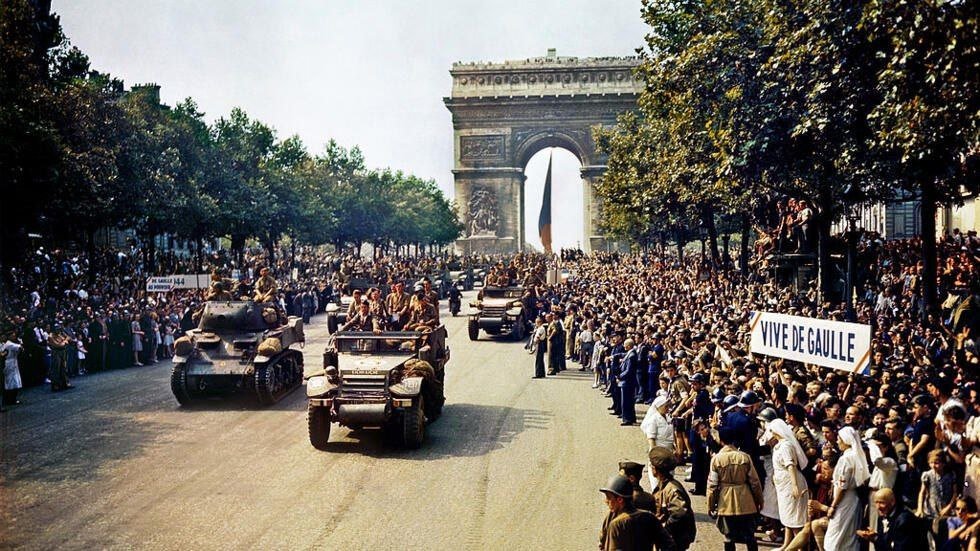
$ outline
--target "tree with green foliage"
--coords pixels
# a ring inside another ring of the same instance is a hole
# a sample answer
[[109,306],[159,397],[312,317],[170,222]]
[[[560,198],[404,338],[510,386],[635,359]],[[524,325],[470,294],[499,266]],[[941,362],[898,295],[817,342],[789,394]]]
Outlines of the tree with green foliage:
[[962,204],[963,191],[980,192],[978,181],[980,162],[980,7],[975,1],[937,0],[873,0],[866,6],[862,28],[879,42],[878,53],[885,63],[876,74],[882,99],[869,115],[874,127],[873,143],[891,163],[881,168],[905,190],[921,200],[922,268],[924,312],[937,312],[936,216],[938,205]]

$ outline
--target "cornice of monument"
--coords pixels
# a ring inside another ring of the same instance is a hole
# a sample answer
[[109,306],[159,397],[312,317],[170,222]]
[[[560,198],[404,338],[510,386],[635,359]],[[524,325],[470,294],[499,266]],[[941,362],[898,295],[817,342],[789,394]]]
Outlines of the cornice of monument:
[[454,63],[450,71],[453,81],[451,98],[494,97],[549,95],[623,94],[640,94],[644,84],[632,72],[642,61],[637,57],[559,57],[551,50],[548,56],[500,62],[484,62]]

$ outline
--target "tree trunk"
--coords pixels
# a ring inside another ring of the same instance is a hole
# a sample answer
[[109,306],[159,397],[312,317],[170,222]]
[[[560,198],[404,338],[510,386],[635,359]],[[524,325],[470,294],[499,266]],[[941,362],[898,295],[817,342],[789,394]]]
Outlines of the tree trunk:
[[678,260],[682,265],[684,261],[684,249],[685,243],[683,235],[683,229],[679,227],[675,230],[676,232],[676,239],[678,254]]
[[922,318],[923,322],[927,321],[928,314],[938,311],[937,286],[938,267],[937,263],[936,220],[937,205],[935,191],[933,183],[923,185],[922,192],[920,215],[922,252],[923,267],[921,276],[922,280]]
[[196,272],[201,273],[203,269],[203,238],[199,237],[196,240],[196,254],[197,268]]
[[155,238],[156,234],[155,232],[151,230],[148,235],[148,242],[146,250],[147,256],[145,276],[153,275],[155,272],[155,266],[156,244]]
[[748,213],[743,213],[742,218],[739,268],[743,277],[747,277],[749,274],[749,256],[750,222],[750,217]]
[[290,267],[291,269],[295,267],[296,247],[296,240],[293,236],[290,241],[291,252],[290,263]]
[[714,218],[714,208],[707,206],[702,209],[702,222],[707,230],[711,256],[712,260],[714,266],[720,266],[720,257],[718,243],[718,233]]
[[96,275],[102,267],[95,265],[96,254],[95,239],[95,234],[97,230],[93,229],[86,232],[86,250],[90,263],[90,268],[88,271],[87,278],[89,286],[94,286],[96,281]]
[[817,267],[820,296],[819,301],[823,302],[833,297],[832,302],[839,303],[839,297],[834,297],[833,291],[835,282],[831,263],[830,248],[830,233],[832,216],[834,211],[831,196],[825,192],[820,194],[818,201],[820,211],[818,215],[814,217],[818,239]]
[[265,241],[265,247],[268,254],[267,265],[271,271],[275,263],[275,241],[269,236]]

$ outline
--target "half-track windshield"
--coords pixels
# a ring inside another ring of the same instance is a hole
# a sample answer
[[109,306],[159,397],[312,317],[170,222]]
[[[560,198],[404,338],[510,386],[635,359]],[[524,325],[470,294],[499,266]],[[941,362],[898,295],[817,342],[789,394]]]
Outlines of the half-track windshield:
[[389,332],[378,335],[370,332],[338,332],[334,344],[338,353],[359,354],[414,354],[420,345],[422,337],[419,333],[411,332]]
[[520,287],[486,287],[483,292],[484,298],[522,298],[524,291],[524,289]]

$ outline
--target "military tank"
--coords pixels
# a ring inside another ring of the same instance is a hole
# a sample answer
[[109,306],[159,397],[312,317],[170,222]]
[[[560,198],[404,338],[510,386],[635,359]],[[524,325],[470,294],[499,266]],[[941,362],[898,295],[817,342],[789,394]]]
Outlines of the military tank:
[[265,304],[248,301],[210,301],[205,304],[198,327],[189,331],[175,342],[171,386],[175,398],[183,406],[206,396],[245,393],[254,394],[261,405],[268,405],[274,403],[303,383],[303,354],[294,347],[305,342],[302,319],[294,316],[287,317],[272,304]]

